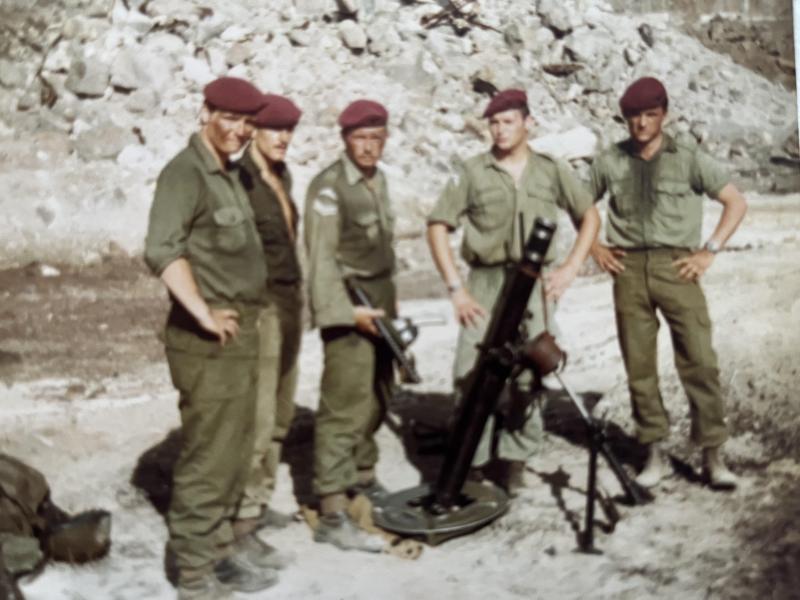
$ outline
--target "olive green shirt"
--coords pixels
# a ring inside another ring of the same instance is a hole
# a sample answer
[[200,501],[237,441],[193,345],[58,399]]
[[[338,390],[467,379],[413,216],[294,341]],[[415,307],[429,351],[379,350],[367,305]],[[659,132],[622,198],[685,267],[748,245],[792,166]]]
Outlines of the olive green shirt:
[[145,261],[153,272],[160,276],[166,267],[180,257],[187,259],[202,296],[207,302],[223,304],[234,302],[263,303],[266,290],[267,268],[249,200],[239,181],[237,169],[231,165],[226,171],[221,168],[198,134],[190,137],[188,146],[170,161],[159,175],[149,217],[149,225],[145,243]]
[[730,181],[729,175],[695,144],[680,142],[665,134],[661,148],[651,160],[645,160],[636,155],[630,140],[617,143],[599,154],[592,165],[590,186],[593,198],[599,201],[608,191],[610,200],[607,216],[607,240],[610,245],[626,249],[664,248],[698,248],[701,242],[702,212],[702,193],[715,198]]
[[380,170],[368,181],[347,156],[343,156],[312,179],[308,189],[304,212],[305,226],[304,233],[309,263],[308,288],[313,323],[319,327],[354,325],[353,306],[344,283],[345,278],[353,276],[363,279],[386,278],[390,286],[395,264],[394,252],[392,247],[394,219],[389,200],[386,179]]
[[[275,192],[263,179],[260,174],[260,168],[255,162],[248,149],[244,154],[240,162],[240,180],[249,196],[267,264],[268,284],[285,284],[299,282],[302,276],[295,241],[289,229],[280,201]],[[282,186],[290,205],[293,232],[298,230],[299,215],[295,204],[291,196],[292,181],[289,169],[284,165],[280,178]]]
[[[464,220],[462,256],[470,266],[490,266],[520,259],[521,247],[538,216],[556,222],[558,208],[567,210],[574,223],[579,223],[584,214],[592,205],[592,199],[565,162],[532,151],[517,186],[510,174],[501,167],[491,152],[483,153],[465,161],[447,185],[427,220],[429,224],[442,222],[452,231]],[[551,243],[545,262],[553,261],[556,244]]]

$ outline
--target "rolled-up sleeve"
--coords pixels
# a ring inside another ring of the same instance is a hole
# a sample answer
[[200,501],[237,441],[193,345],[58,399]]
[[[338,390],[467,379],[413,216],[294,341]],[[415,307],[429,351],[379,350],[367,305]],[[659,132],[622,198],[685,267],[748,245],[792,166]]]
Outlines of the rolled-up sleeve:
[[179,258],[186,256],[187,241],[192,222],[198,206],[199,198],[199,180],[194,168],[176,163],[172,163],[163,170],[158,178],[153,202],[150,209],[148,229],[145,243],[144,260],[155,275],[160,276],[167,266]]
[[593,162],[590,170],[589,189],[590,196],[595,203],[601,200],[607,191],[607,186],[601,157],[597,156]]
[[557,160],[557,168],[560,191],[561,191],[558,203],[561,208],[567,211],[574,223],[579,223],[588,209],[593,205],[593,200],[586,188],[578,179],[571,167],[565,162],[561,160]]
[[427,224],[441,223],[446,225],[451,231],[458,228],[460,219],[467,209],[469,186],[468,178],[463,168],[459,167],[446,185],[433,209],[427,217]]
[[695,153],[692,166],[691,177],[691,184],[694,190],[698,193],[704,193],[713,198],[717,198],[722,189],[732,181],[729,173],[705,152],[699,150]]

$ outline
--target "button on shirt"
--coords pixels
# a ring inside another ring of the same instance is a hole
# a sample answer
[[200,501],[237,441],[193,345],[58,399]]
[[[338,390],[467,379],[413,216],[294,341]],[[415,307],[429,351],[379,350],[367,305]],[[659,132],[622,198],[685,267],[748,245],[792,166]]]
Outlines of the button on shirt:
[[221,304],[234,302],[263,303],[266,292],[267,269],[250,202],[241,184],[235,167],[223,170],[197,133],[190,138],[188,146],[169,162],[159,175],[149,218],[149,225],[145,245],[145,261],[155,274],[160,275],[168,265],[180,257],[188,260],[202,297],[208,302]]
[[730,181],[728,174],[706,154],[693,145],[679,142],[665,134],[662,146],[653,158],[645,160],[636,155],[633,145],[627,140],[614,145],[597,156],[591,168],[591,192],[595,200],[600,200],[608,191],[609,203],[607,218],[607,240],[610,245],[626,249],[638,249],[668,247],[692,249],[700,246],[702,221],[702,193],[718,198],[719,193]]
[[[427,219],[428,223],[443,223],[453,231],[463,222],[465,228],[462,246],[462,257],[472,266],[490,266],[520,259],[521,247],[538,216],[556,222],[559,208],[566,210],[574,222],[578,223],[592,204],[592,199],[565,162],[531,151],[526,165],[517,186],[510,174],[502,168],[491,152],[481,154],[466,161],[447,185]],[[545,262],[553,261],[557,244],[551,243]],[[524,229],[520,231],[520,220]]]

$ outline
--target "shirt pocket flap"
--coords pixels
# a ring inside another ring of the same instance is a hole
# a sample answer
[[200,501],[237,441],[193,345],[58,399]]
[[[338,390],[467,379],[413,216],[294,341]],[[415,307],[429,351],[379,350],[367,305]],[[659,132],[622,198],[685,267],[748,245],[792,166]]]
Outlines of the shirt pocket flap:
[[690,194],[692,191],[688,182],[684,181],[663,179],[655,182],[655,188],[657,192],[672,195],[681,196]]
[[353,221],[358,225],[365,228],[369,227],[375,224],[379,221],[379,215],[375,213],[366,212],[368,213],[362,213],[354,216]]
[[213,217],[214,221],[218,226],[225,227],[232,227],[242,224],[245,220],[245,214],[237,207],[230,206],[220,208],[213,212]]

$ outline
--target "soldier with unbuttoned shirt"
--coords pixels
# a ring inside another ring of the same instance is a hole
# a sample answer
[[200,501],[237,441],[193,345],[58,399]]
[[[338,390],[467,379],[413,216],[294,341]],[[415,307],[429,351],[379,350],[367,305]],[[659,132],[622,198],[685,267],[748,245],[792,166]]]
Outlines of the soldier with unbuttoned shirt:
[[264,96],[265,106],[251,119],[254,129],[253,138],[239,162],[239,178],[249,197],[267,265],[267,304],[258,318],[259,350],[255,440],[249,475],[234,525],[235,534],[256,543],[260,542],[272,557],[276,568],[285,567],[291,557],[249,534],[265,527],[283,527],[291,521],[291,517],[275,511],[269,504],[275,485],[283,441],[290,428],[295,409],[294,404],[302,330],[302,276],[296,245],[299,215],[291,195],[292,179],[284,159],[302,112],[289,98],[268,93]]
[[[712,488],[733,489],[738,479],[725,467],[720,450],[727,437],[717,358],[712,346],[709,310],[699,281],[746,214],[746,201],[730,181],[730,176],[693,142],[678,141],[661,130],[668,110],[668,94],[661,81],[647,76],[631,84],[619,102],[630,136],[598,154],[591,168],[591,191],[596,200],[608,193],[607,245],[596,243],[591,251],[595,261],[614,278],[614,302],[619,342],[625,366],[638,439],[649,448],[647,462],[636,481],[651,488],[672,471],[662,447],[669,434],[669,420],[658,385],[657,358],[658,312],[666,319],[672,339],[677,371],[690,403],[691,438],[702,450],[703,474]],[[711,236],[701,248],[702,194],[723,203],[723,212]]]
[[169,532],[168,548],[178,568],[178,598],[182,600],[218,600],[232,597],[232,590],[251,592],[271,586],[277,579],[270,556],[252,539],[234,537],[233,519],[244,488],[253,451],[258,345],[256,322],[266,300],[267,267],[249,200],[229,157],[241,150],[252,134],[251,117],[263,106],[263,96],[250,82],[225,76],[205,86],[200,131],[192,135],[186,148],[171,160],[158,176],[145,245],[145,260],[153,272],[160,277],[169,292],[171,303],[164,338],[171,378],[180,395],[181,451],[174,468],[171,501],[167,516]]
[[[537,281],[529,301],[530,317],[522,323],[530,339],[546,329],[553,331],[554,302],[572,282],[587,255],[601,222],[587,191],[564,162],[534,151],[528,145],[529,133],[534,124],[524,90],[505,90],[494,97],[485,110],[493,143],[490,150],[465,161],[443,191],[428,219],[428,239],[434,261],[447,286],[456,316],[461,326],[456,349],[454,376],[457,397],[475,362],[488,322],[487,316],[493,309],[502,288],[508,263],[519,260],[522,246],[538,217],[555,222],[561,209],[566,211],[578,230],[578,236],[566,260]],[[541,419],[532,400],[540,385],[526,374],[509,387],[510,409],[487,425],[472,464],[480,467],[495,458],[505,462],[506,474],[503,483],[513,492],[523,485],[525,461],[536,452],[541,436]],[[461,280],[449,243],[449,233],[464,225],[462,256],[470,267],[466,283]],[[553,242],[543,264],[549,267],[555,258],[555,246]]]
[[[386,492],[374,474],[379,451],[374,436],[382,422],[393,379],[392,354],[378,336],[374,318],[396,316],[396,295],[394,282],[393,217],[385,177],[378,166],[387,136],[388,113],[381,104],[369,100],[359,100],[350,104],[338,117],[345,149],[341,157],[315,177],[308,188],[305,210],[305,240],[309,262],[308,285],[311,312],[314,325],[319,328],[323,344],[324,364],[320,388],[320,401],[315,423],[314,487],[320,498],[321,522],[315,533],[315,541],[330,543],[344,549],[379,551],[383,545],[381,538],[361,531],[347,515],[348,494],[363,493],[374,500]],[[351,277],[367,294],[374,308],[355,305],[351,300],[346,282]]]

